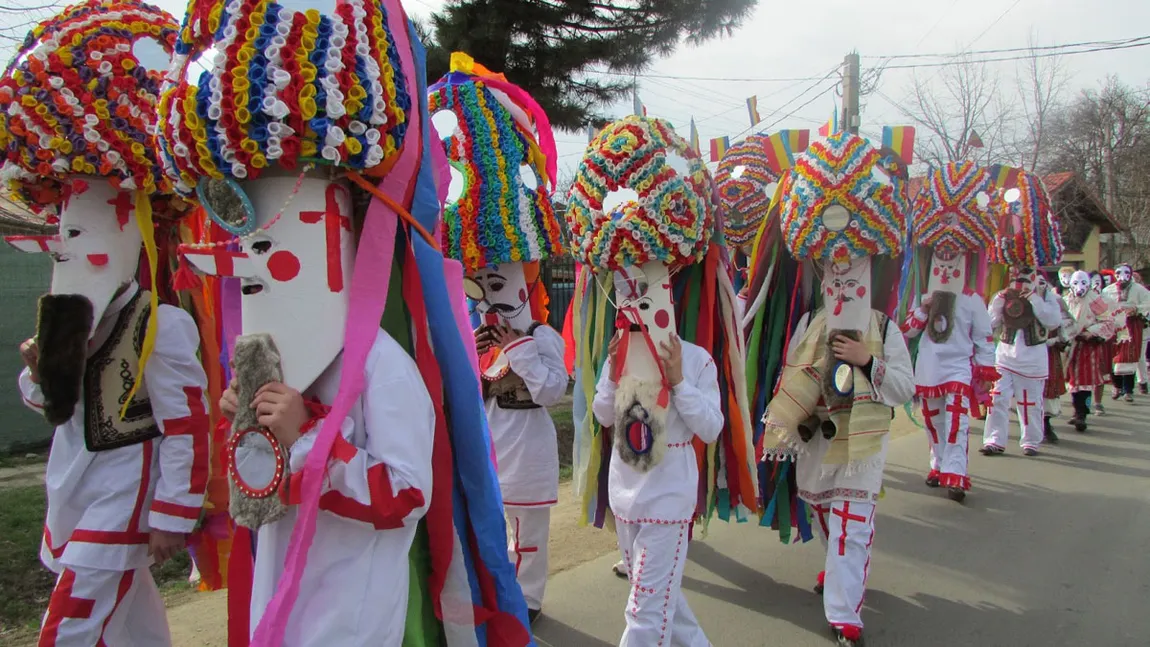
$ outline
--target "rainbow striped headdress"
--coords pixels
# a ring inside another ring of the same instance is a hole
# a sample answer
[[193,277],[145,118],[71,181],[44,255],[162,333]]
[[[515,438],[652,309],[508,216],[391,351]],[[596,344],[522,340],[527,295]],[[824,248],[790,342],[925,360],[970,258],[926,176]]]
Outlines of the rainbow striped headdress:
[[[995,238],[995,220],[985,203],[992,191],[991,177],[987,171],[970,161],[948,163],[940,168],[932,168],[926,177],[926,184],[917,197],[912,212],[913,233],[916,244],[938,249],[948,249],[957,253],[992,249]],[[983,197],[983,205],[979,205],[980,193]]]
[[[171,187],[162,175],[154,151],[155,108],[163,74],[175,45],[178,27],[173,17],[157,7],[132,0],[91,0],[71,6],[32,29],[0,79],[0,149],[4,157],[0,174],[20,201],[37,211],[62,204],[70,189],[65,177],[78,175],[106,177],[117,189],[148,194],[171,193]],[[187,206],[178,200],[169,203],[161,199],[153,204],[157,216]]]
[[722,215],[724,233],[728,246],[742,248],[751,245],[760,225],[768,213],[773,195],[768,186],[779,181],[779,174],[772,169],[766,147],[771,146],[769,137],[761,135],[751,135],[730,149],[720,161],[715,177],[720,211]]
[[[656,261],[675,268],[696,263],[704,257],[715,223],[712,203],[713,181],[702,159],[664,120],[630,115],[605,127],[591,143],[581,163],[571,190],[566,214],[575,255],[592,267],[614,270]],[[638,195],[638,201],[628,200],[606,212],[604,203],[611,193],[629,189]],[[680,172],[668,162],[677,157],[685,163],[685,172]]]
[[1040,177],[1026,171],[1018,170],[1007,184],[999,187],[992,197],[989,208],[998,220],[996,238],[992,261],[997,263],[1034,268],[1052,265],[1060,262],[1063,250],[1059,222],[1051,209],[1048,193]]
[[900,161],[884,156],[864,139],[850,133],[839,133],[811,144],[805,152],[797,156],[795,163],[787,175],[781,201],[780,213],[783,237],[792,255],[798,260],[858,258],[879,255],[895,255],[900,252],[905,228],[905,208],[900,180],[889,175],[890,164],[900,165]]
[[[303,163],[339,166],[370,175],[384,175],[388,161],[402,147],[412,107],[410,83],[399,68],[399,57],[384,5],[377,0],[336,0],[334,15],[322,15],[313,8],[301,13],[269,0],[191,0],[159,106],[163,168],[183,194],[193,191],[201,177],[255,179],[267,168],[295,169]],[[192,62],[207,66],[192,83]],[[212,47],[218,52],[213,59],[196,61]]]
[[443,219],[442,236],[446,256],[463,261],[465,270],[473,271],[492,264],[539,261],[561,252],[562,243],[559,223],[554,213],[550,196],[554,188],[555,172],[554,140],[549,122],[541,107],[527,93],[473,61],[470,56],[458,52],[452,55],[450,73],[429,88],[429,110],[436,124],[443,113],[454,114],[454,131],[437,133],[446,147],[454,183],[462,187],[456,200],[450,192]]

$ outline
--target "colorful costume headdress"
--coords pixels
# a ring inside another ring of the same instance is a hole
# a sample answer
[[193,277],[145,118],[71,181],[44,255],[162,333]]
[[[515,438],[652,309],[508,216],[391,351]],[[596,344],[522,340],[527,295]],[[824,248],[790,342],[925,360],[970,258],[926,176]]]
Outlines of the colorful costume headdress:
[[[185,246],[184,252],[217,275],[226,276],[240,254],[228,246],[251,247],[256,214],[243,185],[266,196],[287,170],[300,176],[278,214],[266,199],[259,214],[268,230],[286,212],[311,166],[336,168],[352,181],[353,201],[342,183],[327,181],[327,208],[317,212],[292,210],[289,217],[316,229],[318,238],[340,249],[350,230],[355,233],[353,269],[344,274],[342,251],[329,250],[325,289],[347,293],[339,390],[319,430],[302,475],[298,512],[278,586],[252,637],[252,646],[282,645],[315,533],[325,472],[343,422],[365,389],[365,365],[381,325],[415,358],[435,408],[433,495],[413,550],[408,632],[444,632],[449,643],[529,645],[526,606],[506,556],[506,529],[486,430],[476,374],[462,337],[471,331],[452,306],[463,299],[461,282],[429,233],[437,229],[446,180],[445,156],[430,134],[423,46],[398,0],[337,0],[330,15],[313,10],[297,11],[274,2],[191,0],[160,106],[164,166],[180,191],[210,198],[223,186],[226,202],[248,216],[238,221],[217,217],[216,225],[231,234]],[[256,264],[276,281],[292,281],[302,269],[289,255]],[[190,64],[213,47],[217,52],[194,86],[187,76]],[[353,204],[354,228],[339,204]],[[237,642],[246,639],[246,621],[237,623]],[[247,617],[242,601],[229,612]]]
[[446,255],[463,261],[465,271],[473,271],[492,264],[540,261],[561,253],[561,235],[550,197],[555,183],[555,149],[550,124],[541,107],[521,89],[473,61],[468,55],[459,52],[452,54],[450,73],[430,87],[429,108],[434,122],[443,110],[455,115],[454,131],[437,133],[445,143],[450,164],[461,185],[458,200],[450,194],[444,212],[442,235]]
[[772,166],[766,148],[771,145],[771,139],[763,135],[751,135],[728,150],[719,163],[715,178],[725,239],[728,245],[735,248],[748,248],[768,213],[773,196],[771,184],[779,182],[779,174]]
[[980,200],[988,199],[991,188],[991,177],[987,171],[971,162],[950,162],[939,168],[932,168],[926,177],[925,186],[916,198],[912,211],[913,235],[916,244],[938,249],[947,248],[962,252],[989,250],[994,243],[995,223],[984,203],[980,204],[979,193],[986,196]]
[[1013,173],[1002,173],[997,175],[1011,178],[1004,183],[999,184],[999,189],[991,199],[990,207],[998,220],[993,261],[1012,266],[1022,266],[1035,269],[1061,262],[1063,248],[1058,220],[1051,209],[1048,193],[1040,177],[1027,171],[1018,170]]
[[[714,446],[696,446],[700,462],[700,494],[695,517],[705,523],[717,508],[720,518],[757,508],[745,395],[743,342],[736,318],[728,259],[717,243],[712,179],[699,155],[662,120],[633,116],[608,124],[589,145],[571,190],[566,216],[571,232],[573,253],[583,264],[578,275],[571,320],[576,349],[575,438],[575,480],[584,505],[582,522],[602,527],[607,518],[607,472],[610,444],[601,442],[603,430],[588,409],[606,359],[608,342],[615,333],[619,305],[626,299],[617,290],[611,272],[630,276],[644,264],[662,265],[662,278],[669,272],[678,335],[710,352],[717,363],[727,427]],[[638,197],[606,208],[615,193],[630,190]],[[719,471],[725,472],[725,486],[720,484]]]

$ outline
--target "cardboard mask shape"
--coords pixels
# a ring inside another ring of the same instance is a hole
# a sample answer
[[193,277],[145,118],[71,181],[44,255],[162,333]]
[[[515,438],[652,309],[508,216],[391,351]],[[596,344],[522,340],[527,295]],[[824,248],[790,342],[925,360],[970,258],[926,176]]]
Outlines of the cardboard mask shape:
[[26,252],[48,252],[54,261],[50,295],[79,295],[91,303],[93,324],[88,332],[89,339],[119,289],[136,277],[142,239],[134,214],[133,192],[116,190],[103,178],[74,178],[69,199],[63,204],[59,216],[59,234],[44,236],[12,236],[5,238],[12,246]]
[[656,262],[651,262],[638,266],[631,266],[614,272],[616,306],[619,313],[617,325],[628,337],[626,362],[622,373],[645,382],[658,381],[662,378],[658,361],[647,341],[648,336],[656,354],[660,352],[660,343],[667,343],[676,332],[675,314],[672,300],[671,279],[667,265]]
[[1116,280],[1120,286],[1124,286],[1131,282],[1133,278],[1133,271],[1130,265],[1122,264],[1116,267],[1114,272]]
[[470,273],[465,280],[467,295],[473,300],[475,313],[479,315],[481,325],[491,326],[506,325],[522,333],[526,332],[533,323],[530,301],[531,292],[537,286],[529,286],[526,281],[523,264],[518,262],[491,265]]
[[1059,281],[1062,288],[1070,288],[1073,275],[1076,273],[1074,269],[1069,267],[1063,267],[1059,269]]
[[823,302],[826,312],[828,331],[843,330],[852,330],[865,332],[869,326],[872,298],[871,273],[871,257],[837,260],[829,260],[825,263],[823,276],[821,281]]
[[[344,342],[354,245],[351,223],[352,208],[350,194],[345,183],[317,177],[268,176],[236,185],[245,195],[254,209],[255,231],[239,239],[240,252],[223,249],[184,252],[186,259],[207,275],[241,278],[242,329],[244,334],[268,333],[280,351],[285,384],[302,392],[308,388],[341,352]],[[208,209],[213,218],[235,223],[235,217]]]
[[1091,288],[1091,279],[1090,275],[1083,271],[1074,271],[1070,280],[1070,288],[1074,296],[1078,298],[1085,297]]
[[952,247],[937,248],[931,258],[931,264],[928,282],[928,293],[932,294],[941,291],[960,294],[964,291],[966,284],[966,254],[958,251]]

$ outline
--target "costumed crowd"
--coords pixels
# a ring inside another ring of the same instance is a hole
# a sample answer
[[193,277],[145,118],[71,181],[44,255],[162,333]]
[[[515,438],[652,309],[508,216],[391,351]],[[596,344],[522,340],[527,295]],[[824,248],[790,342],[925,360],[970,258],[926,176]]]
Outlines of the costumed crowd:
[[[523,88],[458,51],[443,79],[427,84],[423,47],[399,0],[337,0],[325,11],[266,0],[191,0],[182,22],[138,0],[87,0],[34,27],[0,80],[0,174],[12,196],[59,232],[6,238],[14,248],[51,255],[54,271],[17,384],[24,401],[56,427],[46,474],[47,508],[40,559],[59,576],[43,617],[40,646],[147,646],[171,644],[163,603],[148,566],[190,549],[204,589],[226,588],[229,646],[525,646],[545,605],[551,509],[559,500],[559,448],[549,408],[573,392],[573,478],[582,524],[615,529],[621,560],[613,570],[630,582],[620,646],[710,645],[681,588],[689,548],[713,520],[756,520],[790,544],[821,538],[826,568],[811,577],[837,644],[863,644],[863,607],[887,451],[893,438],[921,427],[927,440],[926,483],[961,503],[972,488],[968,444],[973,419],[985,419],[981,454],[1006,453],[1014,405],[1025,456],[1054,441],[1060,398],[1070,392],[1076,431],[1104,412],[1105,385],[1126,402],[1147,391],[1146,338],[1150,294],[1128,264],[1101,275],[1062,267],[1059,228],[1041,179],[1024,171],[959,162],[932,169],[914,196],[907,172],[914,153],[842,131],[811,142],[802,130],[752,136],[729,151],[713,177],[698,152],[664,120],[633,115],[606,125],[590,141],[558,219],[556,142],[545,111]],[[577,263],[565,325],[551,327],[546,262],[569,253]]]

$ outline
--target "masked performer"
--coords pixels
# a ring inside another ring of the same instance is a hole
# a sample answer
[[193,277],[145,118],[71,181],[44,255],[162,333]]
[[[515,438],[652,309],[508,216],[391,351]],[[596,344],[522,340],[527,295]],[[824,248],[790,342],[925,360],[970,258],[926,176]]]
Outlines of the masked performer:
[[1008,436],[1010,403],[1015,400],[1022,433],[1020,442],[1024,455],[1035,456],[1042,441],[1043,399],[1049,367],[1047,342],[1051,332],[1062,324],[1062,308],[1057,297],[1044,281],[1039,282],[1037,267],[1059,263],[1062,251],[1057,221],[1050,209],[1046,190],[1037,176],[1019,171],[1017,185],[997,192],[993,207],[1001,212],[995,261],[1009,266],[1010,286],[995,295],[989,307],[992,325],[999,342],[996,353],[996,365],[1001,376],[995,386],[992,406],[985,425],[981,454],[992,456],[1005,453]]
[[544,156],[538,141],[553,139],[549,123],[540,106],[520,89],[482,67],[465,54],[454,53],[449,74],[430,88],[430,109],[459,185],[449,192],[442,231],[448,256],[461,261],[468,275],[464,282],[480,325],[474,333],[480,358],[486,404],[509,531],[508,553],[528,605],[531,621],[540,614],[547,579],[550,508],[557,503],[559,472],[557,434],[547,407],[560,401],[569,383],[564,360],[565,348],[562,336],[547,325],[546,292],[538,270],[540,262],[561,252],[560,226],[550,205],[555,161]]
[[1125,320],[1125,326],[1118,326],[1113,358],[1113,378],[1114,388],[1112,399],[1124,398],[1128,403],[1133,401],[1135,377],[1140,363],[1145,356],[1143,339],[1144,329],[1150,314],[1150,290],[1133,281],[1133,272],[1130,265],[1125,263],[1117,266],[1114,271],[1115,282],[1104,288],[1103,293],[1105,297],[1115,304],[1118,312]]
[[[338,1],[332,14],[298,11],[273,3],[246,5],[218,16],[193,3],[160,107],[166,166],[183,191],[195,193],[217,226],[233,235],[228,241],[184,246],[184,257],[205,273],[240,279],[243,338],[235,344],[236,378],[222,400],[236,418],[232,437],[233,515],[257,532],[249,605],[231,604],[231,615],[250,613],[251,643],[258,646],[527,644],[526,611],[505,555],[506,537],[474,379],[451,304],[462,299],[462,286],[449,298],[443,274],[448,268],[431,234],[439,214],[433,160],[446,161],[431,138],[421,49],[399,2],[365,3]],[[188,67],[209,48],[219,50],[195,85],[188,84]]]
[[[607,126],[590,145],[572,187],[567,215],[575,253],[584,265],[576,291],[574,330],[579,334],[577,381],[592,388],[576,394],[590,402],[589,439],[577,437],[577,471],[596,526],[603,523],[607,512],[600,504],[609,501],[631,590],[625,612],[626,628],[619,644],[630,647],[664,644],[701,646],[710,645],[680,590],[692,522],[705,522],[720,499],[728,504],[726,511],[755,510],[755,484],[751,475],[741,339],[734,315],[734,290],[716,242],[711,179],[701,159],[664,121],[630,116]],[[680,336],[687,323],[694,331],[707,330],[711,350]],[[673,294],[685,295],[690,304],[676,305]],[[717,451],[725,457],[720,468],[712,458]],[[624,198],[628,189],[637,192],[638,200]],[[603,486],[606,500],[592,496]],[[584,421],[577,403],[575,420]]]
[[[1067,386],[1065,353],[1074,334],[1075,322],[1064,300],[1059,297],[1058,302],[1061,313],[1061,323],[1059,327],[1049,331],[1047,340],[1048,374],[1044,389],[1043,430],[1043,439],[1045,443],[1057,444],[1059,440],[1051,421],[1061,415],[1061,397],[1067,393]],[[1049,284],[1040,273],[1038,279],[1041,286],[1048,288]]]
[[983,264],[981,257],[994,243],[994,221],[988,210],[990,175],[970,162],[952,163],[928,173],[926,187],[918,196],[913,213],[915,241],[930,255],[927,292],[902,327],[908,338],[920,337],[915,370],[916,393],[922,400],[922,412],[930,445],[931,467],[925,483],[932,487],[947,487],[949,498],[961,502],[970,487],[967,444],[971,411],[976,411],[975,392],[985,393],[998,375],[994,365],[994,343],[988,314],[982,298],[970,287],[973,270]]
[[1094,389],[1107,381],[1111,365],[1111,357],[1108,353],[1108,341],[1115,333],[1111,311],[1105,299],[1090,287],[1090,275],[1083,271],[1076,271],[1072,276],[1069,292],[1064,299],[1074,323],[1071,329],[1072,344],[1069,356],[1067,376],[1073,401],[1074,414],[1070,421],[1077,431],[1085,431],[1087,427],[1086,419],[1089,414],[1088,401]]
[[1060,296],[1065,297],[1070,294],[1071,288],[1070,282],[1075,271],[1072,267],[1063,267],[1058,270],[1059,286],[1058,292]]
[[[156,100],[178,31],[174,18],[154,7],[130,1],[93,1],[72,6],[34,28],[0,82],[0,140],[5,162],[0,172],[18,199],[59,226],[59,235],[10,237],[9,242],[21,250],[50,253],[54,262],[50,293],[41,298],[37,334],[21,347],[27,366],[18,380],[24,402],[56,426],[46,472],[47,516],[41,551],[42,562],[59,576],[42,623],[39,645],[170,645],[163,603],[148,567],[178,554],[200,517],[208,476],[210,422],[206,414],[206,377],[197,357],[199,334],[193,319],[180,308],[158,303],[156,231],[167,232],[186,204],[173,197],[152,151]],[[140,269],[148,288],[136,281]]]
[[865,139],[845,132],[812,144],[782,180],[780,213],[783,238],[793,256],[818,272],[822,306],[800,318],[790,339],[777,394],[767,408],[764,447],[771,458],[795,457],[798,496],[814,508],[826,550],[826,567],[815,590],[823,595],[824,614],[840,645],[862,644],[861,612],[874,534],[875,505],[880,493],[893,409],[913,398],[914,380],[910,357],[898,325],[890,323],[884,301],[891,291],[881,287],[890,278],[905,235],[905,166],[873,148]]

